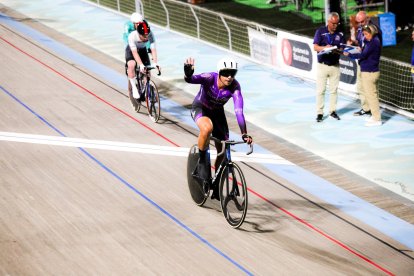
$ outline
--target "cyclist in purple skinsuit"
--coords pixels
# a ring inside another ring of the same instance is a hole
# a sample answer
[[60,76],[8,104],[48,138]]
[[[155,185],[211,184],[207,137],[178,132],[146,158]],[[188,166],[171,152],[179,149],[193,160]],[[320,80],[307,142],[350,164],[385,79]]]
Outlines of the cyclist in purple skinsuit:
[[[208,156],[206,156],[211,134],[216,138],[226,141],[229,137],[229,130],[224,110],[224,106],[230,98],[233,98],[235,114],[240,128],[243,140],[250,145],[253,141],[251,136],[247,134],[246,124],[243,112],[243,99],[239,82],[234,78],[237,72],[237,62],[230,58],[224,58],[219,61],[217,67],[217,72],[211,72],[194,75],[194,59],[188,58],[184,65],[185,81],[194,84],[200,84],[200,90],[193,101],[191,113],[192,117],[196,123],[200,130],[198,138],[198,146],[200,154],[198,169],[199,176],[203,179],[209,178],[209,169],[205,166]],[[222,144],[216,142],[215,145],[218,152],[222,151]],[[216,158],[215,167],[217,168],[221,161],[221,158]]]

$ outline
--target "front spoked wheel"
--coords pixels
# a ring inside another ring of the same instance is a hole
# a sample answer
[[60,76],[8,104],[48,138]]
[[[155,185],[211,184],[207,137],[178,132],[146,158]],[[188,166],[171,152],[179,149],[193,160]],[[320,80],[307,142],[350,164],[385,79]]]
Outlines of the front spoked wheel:
[[150,80],[149,87],[147,86],[147,91],[146,101],[148,114],[149,116],[153,122],[157,122],[159,120],[160,116],[160,112],[161,110],[159,93],[157,88],[154,82]]
[[220,177],[220,184],[219,188],[221,208],[224,216],[228,222],[233,228],[237,228],[241,226],[245,219],[247,213],[248,201],[247,185],[243,174],[240,168],[237,164],[233,163],[229,163],[223,170]]

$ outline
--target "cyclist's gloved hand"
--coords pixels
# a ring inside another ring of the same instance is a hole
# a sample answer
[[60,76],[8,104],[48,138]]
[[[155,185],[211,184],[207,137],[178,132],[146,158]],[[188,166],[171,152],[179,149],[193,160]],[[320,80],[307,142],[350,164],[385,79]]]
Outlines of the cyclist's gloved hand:
[[194,59],[190,57],[188,58],[187,58],[184,64],[184,73],[186,78],[191,78],[194,72]]
[[143,73],[145,72],[145,65],[144,64],[140,64],[139,67],[140,72]]
[[253,140],[252,136],[249,135],[245,133],[245,134],[242,135],[242,138],[244,142],[248,144],[252,144]]
[[190,64],[184,64],[184,71],[186,78],[191,78],[192,74],[193,76],[194,70],[194,65]]
[[160,64],[154,63],[154,67],[156,67],[158,71],[158,75],[161,75],[161,67],[158,65]]

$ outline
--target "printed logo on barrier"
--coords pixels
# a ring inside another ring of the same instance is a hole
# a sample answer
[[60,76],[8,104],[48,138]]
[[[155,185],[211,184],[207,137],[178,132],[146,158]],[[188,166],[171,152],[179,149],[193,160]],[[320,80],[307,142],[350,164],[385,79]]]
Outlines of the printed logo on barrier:
[[340,81],[349,84],[355,84],[356,82],[357,69],[357,65],[356,61],[348,57],[342,56],[341,57],[339,61],[340,67],[341,76],[340,74]]
[[311,71],[312,67],[312,53],[310,48],[307,43],[300,42],[295,40],[283,39],[282,44],[282,51],[283,59],[286,65],[290,66],[307,71]]
[[276,65],[276,51],[277,37],[273,35],[267,34],[262,31],[258,31],[249,27],[247,27],[249,39],[250,53],[251,57],[256,60],[260,62],[272,65]]
[[288,39],[283,39],[282,44],[282,51],[283,59],[285,64],[291,66],[292,60],[292,48],[290,43]]
[[270,56],[271,52],[270,48],[270,44],[263,40],[253,38],[250,42],[251,48],[252,57],[262,62],[269,64],[271,63],[271,58]]

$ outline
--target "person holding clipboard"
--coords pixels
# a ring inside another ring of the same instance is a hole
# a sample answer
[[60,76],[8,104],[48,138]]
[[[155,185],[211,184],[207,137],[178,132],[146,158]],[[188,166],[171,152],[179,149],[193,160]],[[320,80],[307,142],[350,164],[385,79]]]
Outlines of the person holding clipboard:
[[328,21],[327,25],[321,27],[316,30],[314,38],[314,50],[318,52],[317,59],[318,57],[316,87],[316,111],[317,115],[316,120],[318,122],[322,122],[324,118],[324,107],[326,87],[326,83],[328,82],[330,95],[329,106],[329,113],[331,117],[337,120],[341,120],[336,112],[337,100],[338,95],[337,94],[340,78],[340,72],[339,63],[340,55],[345,43],[344,33],[337,31],[340,19],[339,14],[335,12],[331,12],[328,16]]

